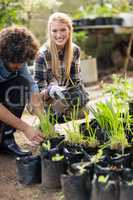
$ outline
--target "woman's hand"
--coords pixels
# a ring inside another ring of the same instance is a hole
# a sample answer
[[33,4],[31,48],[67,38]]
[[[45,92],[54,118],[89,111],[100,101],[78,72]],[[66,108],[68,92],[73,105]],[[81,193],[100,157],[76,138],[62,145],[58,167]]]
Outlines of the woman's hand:
[[63,87],[56,85],[52,85],[50,89],[49,90],[49,96],[53,98],[54,100],[54,98],[57,99],[65,99],[65,97],[63,93],[61,92],[65,89]]

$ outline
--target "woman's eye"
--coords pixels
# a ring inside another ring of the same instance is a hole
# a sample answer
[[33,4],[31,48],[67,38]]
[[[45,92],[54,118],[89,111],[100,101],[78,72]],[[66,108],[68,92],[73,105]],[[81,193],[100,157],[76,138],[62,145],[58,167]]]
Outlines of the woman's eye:
[[64,32],[66,31],[66,29],[62,29],[59,31]]
[[56,30],[58,29],[53,29],[52,32],[54,33],[61,32],[65,32],[66,31],[65,27],[64,29]]
[[53,29],[52,32],[56,33],[58,31],[55,29]]

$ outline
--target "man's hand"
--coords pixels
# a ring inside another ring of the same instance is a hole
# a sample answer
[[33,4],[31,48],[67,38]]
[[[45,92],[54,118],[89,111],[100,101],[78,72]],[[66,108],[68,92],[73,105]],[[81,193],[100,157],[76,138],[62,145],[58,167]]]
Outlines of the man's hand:
[[32,127],[31,126],[27,126],[25,130],[24,131],[25,136],[32,142],[36,145],[40,144],[44,139],[42,132],[40,130],[36,130]]

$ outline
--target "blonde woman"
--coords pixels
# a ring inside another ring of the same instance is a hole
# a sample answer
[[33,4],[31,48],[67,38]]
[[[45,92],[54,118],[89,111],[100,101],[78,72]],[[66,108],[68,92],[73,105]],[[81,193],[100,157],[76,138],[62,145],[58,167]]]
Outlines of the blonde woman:
[[[37,57],[35,64],[35,79],[37,83],[45,101],[46,106],[46,102],[51,104],[53,108],[58,114],[58,121],[60,121],[59,113],[65,114],[66,111],[70,109],[69,103],[63,104],[60,102],[64,102],[65,98],[63,91],[71,85],[77,85],[80,81],[80,66],[79,68],[80,60],[80,50],[78,46],[72,42],[72,32],[73,34],[72,20],[66,13],[56,12],[49,17],[48,24],[48,39],[46,43],[42,46]],[[61,120],[62,122],[62,117]]]

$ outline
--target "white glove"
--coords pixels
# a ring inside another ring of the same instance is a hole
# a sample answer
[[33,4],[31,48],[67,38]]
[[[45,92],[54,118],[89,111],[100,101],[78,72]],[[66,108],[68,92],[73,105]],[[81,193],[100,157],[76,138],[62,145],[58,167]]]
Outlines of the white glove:
[[53,87],[52,85],[49,92],[49,96],[53,98],[54,100],[54,98],[57,99],[65,99],[65,97],[62,92],[64,89],[63,87],[57,85],[53,85]]

